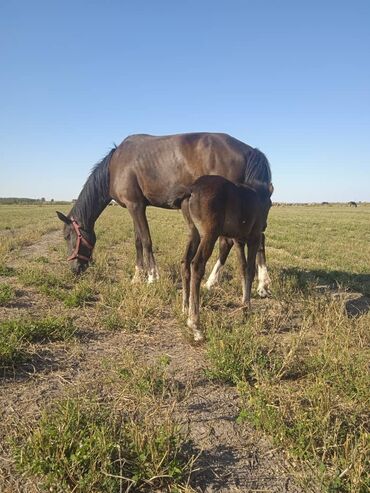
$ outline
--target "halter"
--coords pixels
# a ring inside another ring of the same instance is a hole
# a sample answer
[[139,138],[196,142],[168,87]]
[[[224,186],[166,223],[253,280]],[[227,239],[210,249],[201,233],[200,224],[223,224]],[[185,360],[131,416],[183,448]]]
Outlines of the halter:
[[[92,252],[94,247],[85,239],[81,233],[80,228],[81,230],[80,226],[76,220],[72,217],[70,218],[72,223],[72,224],[77,236],[77,242],[74,250],[67,260],[70,261],[75,259],[79,259],[87,261],[90,261],[92,256]],[[85,245],[90,251],[90,256],[88,257],[83,255],[79,253],[79,250],[81,243]]]

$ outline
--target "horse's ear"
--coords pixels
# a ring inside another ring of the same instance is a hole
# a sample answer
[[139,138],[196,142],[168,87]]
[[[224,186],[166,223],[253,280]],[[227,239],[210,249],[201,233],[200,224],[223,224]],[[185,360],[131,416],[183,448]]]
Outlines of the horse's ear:
[[70,223],[71,225],[71,221],[70,218],[69,218],[62,213],[58,211],[56,211],[56,213],[59,219],[63,222],[69,225]]
[[268,189],[270,196],[273,194],[274,188],[272,183],[270,183],[268,187]]

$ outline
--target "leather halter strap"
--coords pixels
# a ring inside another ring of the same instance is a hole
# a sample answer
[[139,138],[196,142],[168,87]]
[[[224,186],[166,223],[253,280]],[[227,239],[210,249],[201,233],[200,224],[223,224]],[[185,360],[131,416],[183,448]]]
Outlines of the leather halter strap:
[[[77,240],[76,245],[72,253],[68,258],[67,260],[70,261],[75,259],[79,259],[87,261],[90,261],[92,257],[92,253],[94,246],[89,243],[83,236],[80,230],[81,228],[77,221],[72,217],[70,218],[72,223],[72,224],[77,236]],[[90,256],[88,257],[81,254],[79,252],[80,247],[81,243],[87,247],[90,251]]]

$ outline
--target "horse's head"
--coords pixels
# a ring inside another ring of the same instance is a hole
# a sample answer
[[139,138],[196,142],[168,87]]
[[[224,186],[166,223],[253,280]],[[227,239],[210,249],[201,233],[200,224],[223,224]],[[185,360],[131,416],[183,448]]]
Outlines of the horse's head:
[[68,261],[70,262],[71,270],[78,275],[85,271],[92,259],[92,253],[96,239],[94,231],[89,231],[81,227],[75,218],[66,216],[60,212],[57,211],[58,218],[64,223],[64,237],[67,243],[68,253]]

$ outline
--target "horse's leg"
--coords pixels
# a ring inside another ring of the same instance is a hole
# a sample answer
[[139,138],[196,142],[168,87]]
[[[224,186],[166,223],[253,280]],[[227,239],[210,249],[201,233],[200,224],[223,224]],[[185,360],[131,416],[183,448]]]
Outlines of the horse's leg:
[[[148,279],[148,283],[152,283],[159,278],[159,275],[152,249],[152,242],[151,238],[148,224],[145,212],[146,208],[145,204],[141,203],[134,203],[126,206],[131,215],[133,219],[135,230],[135,235],[137,231],[138,238],[140,241],[147,261]],[[139,261],[138,254],[138,249],[137,252],[137,262]],[[140,267],[137,263],[137,267],[141,268]]]
[[219,258],[214,266],[210,275],[205,285],[206,288],[210,290],[212,287],[220,281],[221,271],[225,263],[229,253],[233,245],[233,240],[229,239],[225,237],[220,237],[219,242]]
[[199,234],[190,216],[188,206],[188,199],[186,199],[181,203],[181,208],[185,219],[189,227],[189,234],[188,241],[183,258],[181,264],[181,270],[183,293],[183,303],[182,307],[183,313],[187,313],[189,308],[190,282],[190,268],[191,262],[195,255],[200,242]]
[[246,290],[247,282],[247,261],[245,255],[245,243],[239,242],[235,242],[236,249],[239,263],[239,268],[242,284],[242,303],[245,304],[247,303],[247,294]]
[[199,326],[199,308],[200,286],[201,281],[204,275],[206,262],[211,255],[217,238],[213,235],[206,235],[201,240],[195,256],[191,263],[190,294],[189,299],[190,303],[189,310],[189,314],[187,324],[193,331],[195,341],[201,341],[204,337],[203,333]]
[[136,258],[135,272],[134,276],[132,280],[132,283],[139,283],[143,281],[145,277],[145,271],[143,253],[143,248],[139,232],[137,230],[135,220],[134,222],[135,236]]
[[256,260],[258,271],[258,284],[257,291],[260,297],[264,298],[268,296],[270,292],[269,289],[271,282],[267,269],[266,263],[265,246],[265,236],[263,232],[261,235],[261,239],[256,258]]
[[245,302],[250,309],[250,304],[251,292],[252,284],[255,276],[256,264],[256,258],[258,250],[260,246],[260,239],[247,242],[248,247],[247,264],[247,268],[246,270],[247,274],[245,294]]

